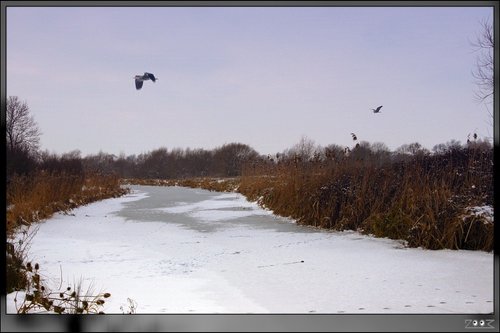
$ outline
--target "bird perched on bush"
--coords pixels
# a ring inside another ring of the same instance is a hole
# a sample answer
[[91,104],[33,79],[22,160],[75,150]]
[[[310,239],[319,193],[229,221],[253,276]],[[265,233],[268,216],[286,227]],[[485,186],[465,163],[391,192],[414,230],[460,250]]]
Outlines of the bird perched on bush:
[[159,78],[156,78],[153,74],[146,72],[145,71],[144,75],[136,75],[135,77],[135,81],[136,89],[139,90],[141,89],[143,85],[143,81],[150,80],[154,82]]

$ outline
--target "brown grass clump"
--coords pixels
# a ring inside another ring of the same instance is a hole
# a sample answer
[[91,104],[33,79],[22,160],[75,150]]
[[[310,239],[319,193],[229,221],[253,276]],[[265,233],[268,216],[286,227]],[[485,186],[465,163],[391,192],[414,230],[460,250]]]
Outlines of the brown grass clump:
[[12,176],[7,186],[7,224],[6,229],[8,234],[12,233],[17,226],[24,225],[28,225],[35,221],[50,217],[54,213],[60,211],[68,211],[76,207],[107,198],[119,196],[125,194],[128,190],[120,186],[119,179],[113,176],[104,176],[97,174],[90,175],[86,177],[62,173],[60,174],[53,174],[42,171],[29,176]]
[[481,215],[467,215],[467,208],[485,204],[492,206],[492,151],[477,151],[473,149],[459,149],[442,154],[414,156],[410,159],[381,163],[376,160],[347,158],[333,163],[326,161],[283,161],[266,168],[266,174],[251,173],[243,175],[238,191],[280,215],[291,217],[303,224],[338,230],[357,230],[380,237],[406,240],[409,246],[433,249],[470,249],[491,251],[493,247],[493,219],[487,220]]

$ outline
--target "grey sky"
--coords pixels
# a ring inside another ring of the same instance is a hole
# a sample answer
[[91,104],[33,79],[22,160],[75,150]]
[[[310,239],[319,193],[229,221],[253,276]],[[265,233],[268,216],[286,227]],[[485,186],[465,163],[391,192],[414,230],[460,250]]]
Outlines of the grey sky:
[[[200,7],[7,7],[7,96],[17,96],[27,102],[43,133],[41,140],[42,149],[62,153],[78,149],[85,155],[99,152],[135,154],[159,148],[214,148],[233,141],[248,144],[262,154],[280,152],[292,146],[305,136],[324,146],[333,143],[345,146],[352,146],[351,132],[356,133],[359,140],[383,142],[392,150],[406,143],[418,142],[430,149],[436,144],[456,139],[464,143],[469,133],[476,131],[481,138],[493,136],[492,120],[485,106],[474,101],[475,84],[471,72],[474,68],[476,55],[470,43],[481,32],[480,20],[493,20],[493,9],[489,7],[250,7],[243,8]],[[136,92],[133,77],[146,71],[153,73],[160,79],[155,83],[148,81]],[[373,114],[370,109],[383,104],[382,114]]]

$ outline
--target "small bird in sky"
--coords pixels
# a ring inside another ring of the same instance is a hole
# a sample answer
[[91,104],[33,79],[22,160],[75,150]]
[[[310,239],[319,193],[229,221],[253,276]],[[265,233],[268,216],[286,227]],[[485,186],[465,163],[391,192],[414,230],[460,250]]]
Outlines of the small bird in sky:
[[354,142],[355,141],[357,140],[357,136],[353,133],[350,133]]
[[375,113],[380,113],[381,112],[380,109],[384,106],[380,106],[375,109],[373,109],[371,110]]
[[135,78],[135,85],[137,90],[139,90],[141,89],[143,85],[143,81],[150,80],[154,81],[155,83],[158,78],[156,78],[153,74],[146,72],[145,71],[144,75],[136,75]]

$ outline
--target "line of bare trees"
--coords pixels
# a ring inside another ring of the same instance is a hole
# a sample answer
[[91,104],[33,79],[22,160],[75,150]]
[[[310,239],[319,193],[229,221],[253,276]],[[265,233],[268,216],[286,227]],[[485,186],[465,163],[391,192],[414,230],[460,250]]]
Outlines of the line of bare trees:
[[[84,170],[109,174],[115,174],[122,178],[159,179],[181,179],[197,177],[235,177],[244,174],[264,175],[277,166],[295,165],[317,167],[326,166],[330,167],[342,163],[356,163],[367,166],[374,166],[378,167],[403,161],[409,162],[414,159],[420,159],[426,156],[445,156],[451,152],[462,151],[491,151],[492,147],[489,141],[477,139],[464,144],[454,140],[433,146],[432,152],[416,142],[403,145],[391,152],[385,144],[379,142],[371,143],[362,141],[351,149],[347,150],[343,146],[332,144],[323,147],[317,144],[312,140],[304,137],[297,144],[282,152],[271,155],[262,155],[246,144],[238,143],[229,143],[212,150],[198,149],[174,149],[160,148],[140,155],[118,156],[101,152],[81,159]],[[75,152],[74,159],[78,159],[78,152]],[[70,160],[66,153],[66,161]]]
[[183,149],[177,148],[169,150],[165,148],[159,148],[144,154],[127,156],[123,155],[118,156],[111,154],[101,153],[83,158],[84,169],[108,173],[115,173],[124,178],[165,179],[174,179],[209,176],[214,177],[232,177],[241,175],[242,166],[246,163],[259,159],[259,154],[248,145],[240,143],[229,143],[212,150],[198,149]]
[[243,164],[259,158],[259,154],[252,148],[247,145],[239,143],[229,143],[213,150],[197,149],[174,149],[160,148],[144,154],[127,156],[123,155],[118,157],[114,155],[101,152],[99,154],[82,157],[80,151],[77,150],[60,155],[40,150],[40,138],[41,132],[33,116],[26,101],[22,101],[16,96],[11,96],[7,98],[6,113],[6,119],[7,183],[15,175],[29,175],[42,170],[52,174],[67,174],[83,176],[87,173],[115,174],[125,178],[161,178],[165,179],[197,177],[204,176],[231,177],[240,175]]
[[450,150],[465,149],[473,147],[489,150],[492,146],[489,142],[476,139],[463,146],[457,140],[435,146],[432,153],[417,142],[403,145],[391,152],[385,144],[379,142],[371,143],[362,141],[349,149],[335,144],[322,147],[305,136],[294,146],[274,155],[262,155],[246,144],[238,143],[228,143],[212,150],[200,149],[160,148],[143,154],[126,156],[122,154],[118,156],[102,152],[84,157],[78,150],[60,155],[39,151],[39,141],[40,131],[34,119],[30,114],[27,103],[15,96],[9,98],[7,102],[7,179],[16,174],[28,174],[34,171],[44,170],[53,173],[63,173],[82,176],[86,173],[113,174],[123,178],[166,179],[176,179],[196,177],[231,177],[240,176],[243,171],[263,173],[266,168],[278,163],[301,163],[330,164],[339,162],[347,159],[361,163],[379,166],[387,163],[410,159],[416,156],[445,153]]

